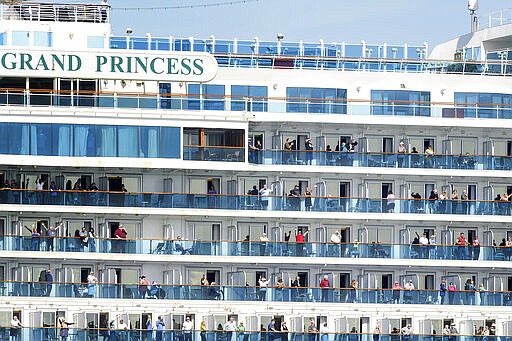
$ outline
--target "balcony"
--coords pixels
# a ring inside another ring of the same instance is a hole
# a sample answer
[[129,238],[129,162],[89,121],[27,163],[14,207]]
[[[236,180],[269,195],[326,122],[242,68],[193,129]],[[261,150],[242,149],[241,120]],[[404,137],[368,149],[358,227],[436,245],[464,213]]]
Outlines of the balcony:
[[[247,112],[255,114],[273,113],[284,114],[298,114],[355,116],[404,117],[460,119],[512,119],[512,111],[509,104],[501,103],[438,103],[411,101],[398,101],[366,100],[346,98],[335,99],[329,98],[282,98],[255,96],[231,96],[223,93],[214,95],[202,94],[167,93],[163,94],[151,93],[130,93],[83,91],[61,91],[50,89],[36,89],[30,90],[9,88],[0,90],[0,105],[4,105],[24,107],[41,107],[47,109],[48,107],[75,108],[97,108],[101,110],[96,116],[105,115],[109,117],[115,116],[110,110],[127,110],[126,115],[140,118],[142,114],[138,111],[132,112],[128,109],[153,110],[161,110],[169,113],[186,110],[192,113],[200,113],[209,112],[210,117],[222,113],[227,116],[246,119]],[[66,115],[79,115],[81,112],[71,112]],[[38,113],[26,113],[34,116]],[[55,114],[62,115],[61,111]],[[151,118],[151,113],[146,114]]]
[[501,155],[472,155],[468,154],[460,155],[436,154],[436,155],[387,153],[381,153],[371,152],[367,153],[328,151],[298,151],[270,150],[249,150],[249,163],[268,165],[304,165],[327,166],[365,167],[388,168],[406,168],[439,169],[478,170],[510,170],[512,166],[512,157]]
[[53,297],[102,299],[147,299],[190,300],[241,301],[293,302],[355,303],[360,304],[411,304],[432,305],[437,304],[475,306],[512,306],[512,291],[475,291],[459,290],[447,292],[445,296],[440,296],[439,290],[415,290],[375,288],[362,288],[354,289],[346,288],[294,287],[287,286],[283,288],[250,286],[246,285],[211,285],[207,286],[179,284],[160,284],[154,283],[150,286],[139,287],[136,283],[127,284],[105,283],[88,284],[84,283],[55,282],[51,283],[31,281],[5,281],[0,283],[2,290],[2,296]]
[[135,192],[79,191],[66,191],[62,190],[54,191],[45,190],[41,191],[3,188],[0,192],[0,204],[19,205],[64,206],[84,206],[121,208],[126,207],[179,209],[199,209],[257,211],[267,211],[292,212],[296,211],[342,213],[381,213],[400,214],[435,215],[466,215],[511,216],[512,202],[508,201],[474,200],[438,200],[395,198],[393,212],[388,212],[387,205],[389,201],[385,198],[378,198],[319,196],[270,196],[248,195],[201,194],[195,193]]
[[262,242],[254,240],[234,241],[182,240],[178,241],[169,239],[129,239],[97,238],[84,243],[79,238],[69,237],[50,237],[42,236],[38,237],[10,235],[2,235],[0,239],[0,249],[6,251],[28,251],[106,253],[146,254],[151,255],[191,255],[212,256],[287,257],[340,258],[403,259],[455,260],[506,261],[512,261],[512,247],[502,246],[462,246],[441,243],[425,245],[415,244],[396,244],[376,242],[367,243],[357,242],[347,243],[313,242],[302,243],[279,241]]

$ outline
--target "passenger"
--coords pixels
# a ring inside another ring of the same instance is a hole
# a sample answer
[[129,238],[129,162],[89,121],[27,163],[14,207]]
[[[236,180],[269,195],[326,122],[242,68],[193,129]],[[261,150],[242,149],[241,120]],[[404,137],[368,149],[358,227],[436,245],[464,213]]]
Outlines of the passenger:
[[355,279],[353,280],[352,280],[350,284],[350,288],[349,293],[347,297],[347,303],[356,303],[357,301],[357,293],[358,283]]
[[401,331],[402,336],[402,340],[404,341],[408,341],[412,339],[413,331],[412,326],[410,323],[403,327]]
[[448,286],[448,294],[449,304],[452,305],[455,303],[455,294],[457,290],[457,289],[454,283],[452,282],[450,282]]
[[447,289],[448,291],[447,285],[445,279],[442,279],[440,284],[439,288],[440,304],[443,305],[445,300]]
[[187,316],[184,322],[183,323],[182,328],[184,339],[184,341],[192,341],[192,334],[194,329],[194,325],[190,317]]
[[434,166],[434,153],[433,148],[430,144],[425,150],[425,164],[427,168],[433,168]]
[[428,205],[429,211],[428,213],[432,213],[430,214],[436,213],[437,209],[437,202],[439,198],[438,191],[435,187],[431,192],[430,192]]
[[304,255],[304,251],[305,247],[304,242],[305,244],[305,237],[308,235],[309,231],[310,230],[306,230],[303,234],[301,229],[296,229],[295,239],[296,243],[296,256],[299,257],[303,257]]
[[321,341],[328,341],[329,339],[329,331],[330,333],[328,326],[327,327],[327,322],[324,322],[320,327]]
[[323,279],[320,281],[319,285],[321,289],[321,302],[326,302],[330,301],[329,297],[330,289],[331,289],[330,285],[331,285],[329,280],[328,275],[324,275]]
[[307,165],[311,165],[312,164],[313,156],[313,150],[314,148],[312,143],[311,138],[307,137],[305,140],[306,159],[305,161]]
[[330,250],[329,255],[337,257],[341,257],[340,248],[342,239],[340,234],[339,231],[335,231],[331,236],[330,240],[331,244],[329,246]]
[[393,286],[392,289],[392,303],[399,304],[400,302],[400,296],[402,288],[399,283],[399,281],[395,281]]
[[382,334],[380,323],[377,323],[377,324],[373,331],[373,341],[379,341],[380,337],[381,332]]
[[260,237],[260,255],[262,256],[266,256],[268,251],[268,244],[270,240],[266,234],[267,233],[262,233],[262,235]]
[[258,299],[261,301],[265,301],[266,299],[266,297],[268,285],[270,282],[270,280],[268,280],[264,277],[262,275],[258,281]]
[[387,196],[387,202],[386,211],[389,213],[394,213],[395,205],[395,196],[392,191],[388,191]]
[[318,331],[314,320],[313,319],[310,321],[310,325],[309,325],[307,330],[308,334],[308,337],[309,341],[315,341],[316,339],[316,335]]
[[411,279],[404,285],[404,303],[407,304],[412,304],[413,302],[413,290],[415,290],[415,287]]
[[[272,186],[269,188],[268,189],[266,183],[259,191],[260,199],[261,203],[261,207],[263,210],[267,210],[269,206],[269,203],[271,199],[270,196],[273,191],[273,186]],[[271,204],[270,207],[272,207]]]
[[[283,321],[281,325],[281,341],[289,341],[288,332],[289,334],[289,329],[288,329],[285,321]],[[244,341],[246,341],[245,339]]]

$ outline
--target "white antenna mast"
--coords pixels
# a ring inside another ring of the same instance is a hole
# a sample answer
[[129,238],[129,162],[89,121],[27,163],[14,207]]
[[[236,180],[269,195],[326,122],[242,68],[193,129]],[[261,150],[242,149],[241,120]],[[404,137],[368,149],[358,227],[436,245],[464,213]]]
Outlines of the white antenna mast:
[[476,10],[477,11],[479,7],[478,4],[478,0],[468,0],[468,10],[470,11],[471,23],[471,32],[476,32],[478,29],[478,18],[476,14]]

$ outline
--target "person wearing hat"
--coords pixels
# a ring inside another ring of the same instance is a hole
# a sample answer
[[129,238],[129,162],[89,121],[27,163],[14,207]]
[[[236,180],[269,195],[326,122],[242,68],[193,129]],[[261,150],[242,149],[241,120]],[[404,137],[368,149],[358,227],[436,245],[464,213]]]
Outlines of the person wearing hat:
[[340,254],[341,239],[342,239],[340,234],[339,231],[335,231],[331,236],[330,242],[333,244],[329,245],[331,251],[330,254],[332,256],[338,257],[342,256]]
[[456,324],[453,322],[452,322],[449,329],[450,330],[450,334],[449,339],[451,341],[455,341],[456,339],[456,335],[459,334],[458,329],[457,331]]
[[98,282],[98,280],[93,271],[91,271],[89,275],[87,277],[87,281],[88,289],[87,293],[88,297],[92,297],[91,298],[95,296],[96,289],[96,285]]
[[263,276],[262,275],[258,281],[259,290],[258,291],[258,297],[260,301],[265,301],[266,299],[266,294],[268,285],[270,282],[270,280],[268,280]]
[[[404,162],[404,161],[406,157],[407,149],[404,142],[402,140],[399,144],[397,158],[398,164],[398,168],[400,168],[404,167]],[[405,166],[406,167],[408,167],[406,163]]]

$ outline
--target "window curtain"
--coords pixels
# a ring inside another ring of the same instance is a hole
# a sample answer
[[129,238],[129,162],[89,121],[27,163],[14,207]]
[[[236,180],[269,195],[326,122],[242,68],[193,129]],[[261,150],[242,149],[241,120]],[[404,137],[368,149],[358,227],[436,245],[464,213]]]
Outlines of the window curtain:
[[74,127],[74,156],[87,156],[87,144],[89,133],[89,131],[90,127],[86,125],[79,125]]
[[97,147],[97,156],[102,157],[116,157],[116,150],[115,127],[109,126],[97,126],[97,132],[98,138],[96,139],[98,144]]
[[60,125],[57,129],[57,155],[60,156],[71,156],[72,137],[72,133],[71,126],[65,125]]
[[138,147],[139,143],[138,132],[138,127],[124,126],[118,126],[118,157],[138,157],[138,152],[139,148]]

